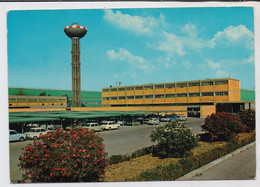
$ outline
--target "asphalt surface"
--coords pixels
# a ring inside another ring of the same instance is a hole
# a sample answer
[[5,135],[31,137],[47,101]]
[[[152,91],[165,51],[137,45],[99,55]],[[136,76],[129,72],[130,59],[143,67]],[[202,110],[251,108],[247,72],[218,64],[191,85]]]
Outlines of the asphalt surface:
[[256,171],[256,146],[252,146],[252,147],[242,152],[241,152],[226,160],[201,173],[197,176],[196,176],[189,180],[250,180],[255,179]]
[[[109,156],[119,154],[130,154],[135,151],[139,149],[147,147],[156,144],[151,142],[150,135],[154,127],[153,125],[142,125],[138,126],[123,126],[118,130],[104,131],[99,134],[104,139],[105,149]],[[34,141],[28,141],[23,142],[15,142],[9,143],[10,155],[9,154],[10,160],[10,177],[11,181],[15,181],[21,179],[22,171],[18,169],[17,165],[18,165],[19,161],[18,159],[22,152],[22,148],[26,146],[28,143],[32,143]],[[196,134],[201,133],[200,125],[202,124],[204,120],[199,118],[188,118],[188,121],[185,122],[187,127],[191,128],[192,132]],[[164,122],[159,125],[167,124]]]

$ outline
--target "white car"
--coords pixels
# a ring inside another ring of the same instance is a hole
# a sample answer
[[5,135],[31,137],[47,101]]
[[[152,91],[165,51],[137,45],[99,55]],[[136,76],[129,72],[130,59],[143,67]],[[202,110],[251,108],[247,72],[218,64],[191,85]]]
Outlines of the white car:
[[148,120],[148,124],[155,125],[157,124],[158,126],[159,124],[160,123],[158,118],[151,118]]
[[99,123],[94,122],[90,122],[92,123],[89,123],[82,125],[82,128],[85,128],[89,130],[100,131],[102,132],[104,128],[103,126],[98,124]]
[[44,135],[47,134],[48,130],[47,132],[46,129],[42,128],[31,128],[30,130],[25,133],[26,134],[26,138],[29,139],[35,139],[39,138],[40,135]]
[[178,118],[179,121],[186,121],[187,119],[188,118],[184,115],[179,115]]
[[120,124],[119,124],[114,121],[102,121],[101,126],[106,130],[119,129],[120,128]]
[[26,139],[26,135],[25,134],[17,133],[17,131],[13,130],[9,130],[9,139],[10,143],[12,141],[21,141],[21,142],[25,140]]

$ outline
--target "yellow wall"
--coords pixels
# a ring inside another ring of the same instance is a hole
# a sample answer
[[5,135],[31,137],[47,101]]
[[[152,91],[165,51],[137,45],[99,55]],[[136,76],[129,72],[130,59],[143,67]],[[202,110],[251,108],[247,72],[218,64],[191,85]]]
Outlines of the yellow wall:
[[213,102],[214,101],[214,97],[212,96],[202,96],[201,98],[201,102]]
[[234,92],[230,91],[229,94],[229,100],[232,101],[240,101],[240,92]]
[[135,104],[143,104],[143,99],[135,99]]
[[240,82],[235,80],[229,80],[229,90],[234,91],[240,91]]
[[155,94],[164,94],[164,88],[160,89],[155,89]]
[[215,96],[215,101],[228,101],[228,96]]
[[175,88],[165,88],[165,93],[168,94],[175,93]]
[[177,103],[187,103],[187,97],[180,97],[178,98],[177,99]]
[[165,98],[165,103],[175,103],[175,98]]
[[150,95],[153,94],[153,89],[147,89],[145,90],[144,91],[145,96],[146,95]]
[[215,85],[215,91],[228,91],[228,85],[227,84],[225,85]]
[[132,90],[130,91],[126,91],[126,95],[129,96],[133,96],[134,95],[134,91]]
[[178,93],[187,93],[187,87],[179,88],[178,86],[176,89],[177,94]]
[[199,86],[194,87],[196,86],[192,87],[188,87],[189,93],[195,92],[199,92],[200,90]]
[[126,104],[134,104],[134,99],[127,99],[126,102]]
[[102,97],[109,97],[109,92],[102,92]]
[[125,100],[118,100],[118,104],[125,104]]
[[110,97],[117,96],[117,92],[110,92]]
[[144,104],[152,104],[153,103],[153,99],[144,99]]
[[208,85],[210,86],[201,86],[201,92],[213,92],[213,85]]
[[143,90],[135,90],[135,95],[143,95]]
[[155,103],[164,103],[164,98],[155,98]]
[[125,91],[118,91],[118,96],[125,96]]
[[216,113],[216,106],[214,105],[208,105],[206,106],[200,106],[200,113],[201,117],[208,117],[206,116],[213,114],[211,113]]
[[200,97],[189,97],[188,102],[195,103],[200,102]]

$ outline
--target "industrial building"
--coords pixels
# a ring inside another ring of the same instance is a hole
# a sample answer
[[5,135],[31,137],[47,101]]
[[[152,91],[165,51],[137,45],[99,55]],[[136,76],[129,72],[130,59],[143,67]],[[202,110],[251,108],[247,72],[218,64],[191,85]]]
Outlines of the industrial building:
[[[72,91],[70,90],[63,90],[41,89],[19,88],[9,88],[9,108],[64,108],[72,106]],[[100,91],[81,91],[81,107],[100,107],[102,106],[102,102],[101,93]],[[39,96],[44,92],[45,92],[44,96]]]
[[175,82],[154,84],[150,84],[126,86],[112,86],[102,89],[102,103],[103,107],[115,107],[119,108],[128,107],[133,107],[137,110],[141,110],[145,107],[153,108],[156,107],[165,107],[173,111],[180,111],[180,107],[182,107],[181,111],[186,110],[188,116],[196,116],[205,117],[213,113],[224,111],[235,113],[243,109],[250,108],[254,108],[254,91],[240,89],[240,80],[229,78],[223,78],[221,79],[210,79],[191,81]]

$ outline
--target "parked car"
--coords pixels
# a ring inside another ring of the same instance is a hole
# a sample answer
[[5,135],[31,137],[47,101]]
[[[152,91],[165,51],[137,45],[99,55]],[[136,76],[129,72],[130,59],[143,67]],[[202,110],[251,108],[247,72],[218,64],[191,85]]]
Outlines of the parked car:
[[102,121],[101,126],[105,129],[107,130],[118,129],[120,128],[120,124],[119,124],[114,121]]
[[26,138],[26,135],[25,134],[17,133],[17,131],[13,130],[9,130],[9,142],[14,141],[19,141],[23,142]]
[[104,129],[104,127],[103,126],[98,124],[99,123],[92,122],[90,123],[89,123],[82,125],[82,128],[85,128],[89,130],[100,131],[102,132]]
[[184,115],[179,115],[178,117],[179,121],[186,121],[187,119],[188,118]]
[[125,121],[118,121],[116,122],[122,126],[126,125],[128,123]]
[[170,122],[173,121],[179,122],[177,121],[179,121],[178,116],[174,116],[170,118]]
[[42,128],[30,128],[30,130],[25,133],[27,139],[35,139],[39,138],[40,135],[44,135],[48,133],[47,132],[46,129]]
[[170,116],[162,116],[160,119],[161,122],[169,122],[170,120]]
[[155,125],[159,125],[159,123],[160,123],[158,118],[150,118],[148,122],[148,124]]

